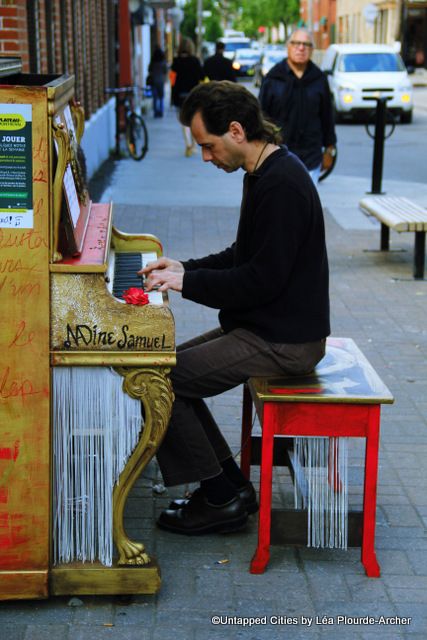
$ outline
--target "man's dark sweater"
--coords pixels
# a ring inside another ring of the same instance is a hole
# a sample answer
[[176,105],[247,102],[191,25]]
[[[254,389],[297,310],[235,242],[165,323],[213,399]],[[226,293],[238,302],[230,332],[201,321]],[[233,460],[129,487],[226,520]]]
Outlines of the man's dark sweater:
[[220,309],[219,320],[224,332],[243,327],[270,342],[281,343],[301,343],[315,341],[326,337],[330,333],[329,317],[328,266],[322,208],[316,189],[309,175],[299,160],[284,146],[269,155],[255,174],[245,174],[240,219],[235,243],[224,251],[199,259],[183,262],[185,270],[182,296],[207,306]]
[[206,59],[203,66],[203,75],[208,77],[211,80],[215,80],[219,81],[223,80],[236,81],[236,73],[232,65],[232,61],[224,56],[222,53],[215,53],[214,55]]
[[260,103],[265,114],[281,127],[284,141],[290,150],[300,158],[309,170],[316,168],[322,163],[322,149],[336,144],[336,138],[334,126],[334,117],[328,83],[326,76],[316,65],[309,61],[302,77],[298,79],[289,66],[286,59],[273,67],[264,79],[259,96]]

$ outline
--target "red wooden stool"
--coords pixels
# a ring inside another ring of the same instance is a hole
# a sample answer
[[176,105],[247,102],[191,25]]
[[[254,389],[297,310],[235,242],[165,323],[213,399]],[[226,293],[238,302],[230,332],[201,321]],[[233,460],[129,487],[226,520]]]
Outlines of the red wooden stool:
[[263,573],[269,560],[270,552],[273,453],[275,436],[362,437],[366,439],[363,508],[361,516],[361,560],[368,577],[379,577],[380,571],[374,548],[380,420],[380,404],[394,402],[390,392],[380,379],[370,364],[352,340],[347,338],[328,338],[326,356],[317,367],[313,374],[297,378],[250,378],[244,390],[242,429],[241,469],[249,480],[250,466],[255,458],[253,449],[256,436],[251,435],[252,423],[252,403],[254,403],[261,426],[260,479],[258,545],[250,566],[250,573]]

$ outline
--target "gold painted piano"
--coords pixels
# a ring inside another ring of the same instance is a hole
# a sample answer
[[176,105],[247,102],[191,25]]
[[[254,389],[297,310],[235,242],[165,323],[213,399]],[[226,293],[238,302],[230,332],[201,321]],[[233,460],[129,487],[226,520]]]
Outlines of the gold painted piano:
[[84,124],[83,112],[74,101],[74,78],[69,76],[42,76],[19,73],[0,79],[0,365],[0,599],[40,598],[61,594],[112,594],[155,593],[160,587],[160,569],[141,541],[130,540],[124,526],[124,507],[131,488],[160,445],[169,420],[173,398],[169,374],[176,361],[174,322],[165,294],[151,293],[149,304],[138,306],[124,302],[123,293],[129,286],[142,286],[135,273],[141,266],[162,253],[161,241],[150,235],[128,235],[113,226],[112,205],[91,203],[84,183],[78,150]]

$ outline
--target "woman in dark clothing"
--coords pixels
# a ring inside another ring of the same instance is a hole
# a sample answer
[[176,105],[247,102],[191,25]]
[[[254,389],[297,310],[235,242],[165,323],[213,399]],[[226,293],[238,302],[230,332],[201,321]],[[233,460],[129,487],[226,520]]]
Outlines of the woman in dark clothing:
[[153,98],[154,118],[163,117],[164,105],[164,85],[167,73],[167,66],[165,54],[161,48],[157,46],[154,51],[150,62],[148,70],[151,77],[151,85]]
[[[171,69],[176,75],[174,86],[172,88],[172,104],[179,109],[192,88],[198,84],[202,79],[202,66],[199,60],[194,54],[195,49],[192,41],[187,38],[183,38],[179,47],[177,57],[174,58]],[[193,153],[195,149],[195,145],[189,127],[183,127],[183,131],[186,148],[185,151],[185,156],[190,157]]]

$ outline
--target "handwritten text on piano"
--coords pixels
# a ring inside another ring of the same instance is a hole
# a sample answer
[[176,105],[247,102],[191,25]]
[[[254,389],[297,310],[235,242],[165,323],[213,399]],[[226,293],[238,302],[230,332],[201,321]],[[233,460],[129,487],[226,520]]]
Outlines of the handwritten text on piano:
[[103,331],[99,329],[97,325],[90,326],[85,324],[78,324],[73,327],[67,324],[67,337],[64,343],[64,348],[69,349],[76,347],[89,346],[93,347],[112,346],[121,350],[157,350],[172,349],[171,345],[167,345],[165,333],[155,336],[140,335],[131,333],[128,325],[123,325],[118,333],[111,331]]

